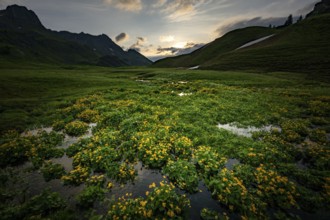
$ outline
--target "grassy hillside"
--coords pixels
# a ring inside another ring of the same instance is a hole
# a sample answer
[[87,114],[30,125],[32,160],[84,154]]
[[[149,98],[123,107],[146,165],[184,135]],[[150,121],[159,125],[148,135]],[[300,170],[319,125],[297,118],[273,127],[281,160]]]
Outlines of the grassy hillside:
[[63,40],[60,38],[56,38],[46,31],[35,31],[37,30],[26,31],[0,30],[0,58],[6,60],[12,60],[16,62],[21,62],[25,60],[33,62],[60,63],[66,64],[89,63],[96,63],[99,56],[89,49],[76,43]]
[[[261,33],[259,37],[267,35],[270,33],[275,33],[275,36],[255,45],[239,50],[233,50],[244,44],[246,36],[250,36],[254,29],[244,29],[228,33],[227,35],[211,43],[206,47],[185,56],[174,58],[161,60],[154,65],[164,67],[192,66],[199,65],[204,69],[231,70],[277,71],[281,71],[304,72],[313,73],[317,72],[322,73],[329,73],[330,67],[330,58],[329,54],[330,48],[330,31],[329,27],[330,19],[330,15],[323,15],[309,18],[299,23],[277,31],[277,32],[266,29],[260,29]],[[238,39],[245,39],[240,42]],[[226,40],[228,39],[236,39],[234,40]],[[207,54],[211,54],[209,57]]]
[[45,64],[34,63],[28,62],[20,62],[20,65],[14,62],[0,62],[0,76],[1,80],[0,87],[1,98],[0,99],[0,113],[1,115],[0,130],[10,127],[15,128],[22,129],[30,124],[34,124],[45,123],[44,117],[39,117],[42,115],[46,117],[51,116],[54,112],[55,107],[75,98],[91,93],[111,88],[115,86],[119,86],[124,85],[123,88],[130,85],[130,81],[126,80],[127,76],[120,71],[109,68],[86,66],[67,66],[65,65],[57,66]]
[[289,74],[284,73],[276,75],[272,73],[265,75],[231,71],[224,72],[196,70],[177,70],[173,69],[167,70],[162,69],[138,68],[133,69],[121,68],[108,68],[88,66],[71,66],[65,65],[57,66],[37,63],[25,62],[20,62],[20,66],[15,62],[2,61],[0,64],[0,87],[1,99],[0,97],[1,130],[9,127],[23,129],[28,125],[43,123],[47,123],[54,113],[54,109],[62,104],[81,96],[88,94],[115,88],[123,90],[136,88],[141,86],[135,82],[135,79],[141,79],[167,81],[175,80],[179,81],[192,80],[208,80],[221,83],[230,86],[255,87],[286,87],[291,85],[306,84],[313,86],[319,85],[319,82],[326,80],[323,78],[313,78],[314,81],[310,81],[308,74],[298,74],[291,76],[296,84],[290,82]]
[[234,50],[239,47],[251,41],[276,33],[277,31],[274,29],[262,27],[247,27],[249,28],[240,29],[232,31],[219,38],[203,47],[195,51],[190,54],[167,58],[156,62],[154,66],[165,67],[186,67],[199,65],[203,63],[208,60],[210,60],[219,55],[222,55]]

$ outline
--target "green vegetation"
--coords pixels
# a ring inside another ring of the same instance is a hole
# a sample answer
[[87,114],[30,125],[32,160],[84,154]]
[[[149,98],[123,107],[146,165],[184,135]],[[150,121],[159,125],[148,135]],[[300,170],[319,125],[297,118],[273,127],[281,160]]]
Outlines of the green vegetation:
[[22,136],[16,131],[9,130],[9,131],[3,134],[1,140],[1,146],[0,155],[1,161],[0,166],[3,167],[10,165],[17,165],[29,160],[33,163],[34,167],[39,168],[42,164],[43,160],[53,158],[62,157],[64,153],[63,149],[56,148],[63,140],[63,135],[52,132],[48,133],[44,131],[40,132],[34,136],[30,136],[28,133],[26,136]]
[[189,200],[183,195],[178,195],[175,191],[174,185],[161,181],[159,187],[154,183],[149,186],[152,190],[151,192],[147,191],[145,199],[141,197],[133,199],[134,198],[124,198],[126,197],[119,198],[119,201],[112,204],[110,209],[107,214],[106,219],[112,219],[116,220],[128,218],[129,219],[181,219],[184,215],[184,210],[189,204]]
[[157,62],[156,62],[154,66],[167,67],[190,67],[200,65],[205,63],[206,61],[214,59],[215,57],[222,56],[230,52],[251,41],[274,34],[280,31],[271,28],[261,27],[247,27],[249,28],[239,29],[230,32],[210,43],[206,45],[206,46],[187,55],[183,55],[171,58],[166,58]]
[[[72,41],[66,41],[62,38],[56,38],[52,32],[41,30],[20,31],[7,29],[0,29],[0,57],[3,59],[15,61],[16,60],[24,61],[41,62],[57,64],[65,63],[69,64],[80,63],[88,63],[92,64],[97,62],[98,56],[91,50],[87,47],[84,47]],[[27,46],[25,42],[28,42],[30,46]]]
[[105,197],[105,193],[108,191],[106,189],[102,188],[99,186],[93,186],[93,185],[85,188],[77,197],[77,204],[82,208],[88,208],[92,207],[96,200],[97,201],[103,201]]
[[[53,115],[54,111],[57,106],[63,106],[67,105],[76,98],[99,91],[116,87],[122,85],[124,89],[134,83],[126,80],[129,75],[123,70],[114,70],[107,68],[103,68],[83,66],[60,66],[58,69],[51,66],[40,64],[36,64],[20,63],[19,68],[15,63],[5,62],[3,61],[0,65],[1,88],[0,86],[1,99],[0,110],[1,114],[0,125],[0,130],[8,129],[8,126],[16,129],[23,130],[27,124],[34,125],[51,125],[50,122],[53,121]],[[137,68],[136,72],[140,71]]]
[[45,161],[42,168],[40,169],[42,173],[45,180],[48,181],[52,180],[53,179],[60,179],[65,173],[64,167],[63,166],[59,164],[55,164],[51,161]]
[[3,208],[3,206],[7,206],[5,210],[1,210],[1,218],[6,220],[13,219],[43,219],[48,218],[57,219],[63,216],[69,217],[70,213],[66,210],[64,210],[67,205],[67,203],[61,198],[59,194],[55,192],[51,192],[50,190],[44,190],[41,194],[33,197],[27,200],[24,204],[20,205],[8,204],[2,204],[0,208]]
[[[132,69],[126,68],[110,69],[86,66],[64,67],[26,65],[16,68],[8,64],[1,69],[1,127],[2,134],[0,139],[1,183],[0,196],[4,202],[0,207],[0,215],[6,219],[27,218],[74,219],[72,212],[78,218],[93,218],[93,211],[106,210],[94,217],[109,219],[189,219],[189,194],[200,193],[199,182],[203,182],[224,212],[218,213],[209,209],[202,209],[201,214],[202,219],[251,218],[291,218],[302,213],[317,217],[323,212],[322,217],[329,217],[330,152],[328,136],[330,132],[330,86],[322,75],[310,79],[308,74],[279,72],[263,74],[239,72],[224,72],[205,70],[189,70],[138,68]],[[24,164],[37,172],[41,171],[46,180],[59,179],[67,190],[82,189],[72,197],[75,205],[67,205],[54,191],[27,198],[32,188],[23,184],[26,173],[36,172],[30,169],[22,169],[16,165]],[[136,182],[141,173],[137,168],[136,163],[142,163],[144,169],[158,169],[164,176],[164,181],[147,186],[140,195],[115,196],[120,185],[122,191]],[[233,123],[240,127],[273,125],[278,127],[268,131],[255,132],[251,137],[240,136],[217,127],[218,123],[224,124]],[[87,123],[96,123],[91,136],[79,139],[65,149],[60,147],[65,132],[80,136],[80,126],[71,126],[79,121],[86,128]],[[65,172],[53,159],[64,155],[69,156],[71,168]],[[55,131],[20,134],[36,126],[53,126]],[[235,159],[240,162],[232,167],[228,166],[229,159]],[[43,206],[48,199],[54,200],[51,206]]]
[[[200,68],[205,69],[230,70],[242,70],[254,72],[284,71],[297,72],[299,73],[304,72],[314,75],[317,71],[327,75],[330,69],[329,60],[330,42],[329,44],[330,32],[328,26],[330,19],[330,14],[311,17],[293,25],[280,29],[252,27],[233,31],[229,33],[200,49],[190,54],[172,58],[167,58],[155,63],[154,66],[159,67],[190,67],[200,65]],[[248,42],[272,34],[276,35],[262,42],[246,48],[234,50]]]
[[169,161],[165,167],[163,168],[163,172],[167,175],[168,175],[170,180],[174,182],[179,188],[187,191],[188,192],[193,193],[198,191],[198,175],[195,166],[191,163],[187,161],[183,160],[178,160],[174,162],[173,161]]
[[72,121],[66,125],[64,129],[66,134],[73,136],[80,136],[87,132],[88,126],[88,124],[80,121]]

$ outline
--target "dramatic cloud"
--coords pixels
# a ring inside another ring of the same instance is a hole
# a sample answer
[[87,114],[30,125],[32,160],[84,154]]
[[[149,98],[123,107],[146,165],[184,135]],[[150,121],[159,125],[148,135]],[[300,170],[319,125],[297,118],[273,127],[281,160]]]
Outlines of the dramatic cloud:
[[184,48],[172,47],[163,47],[165,48],[159,47],[157,49],[157,54],[165,54],[174,56],[186,54],[190,53],[204,46],[206,44],[198,44],[190,42],[186,44]]
[[119,9],[127,11],[140,11],[142,9],[142,5],[141,0],[104,0],[105,3],[113,6]]
[[166,0],[159,0],[155,1],[155,2],[152,6],[152,7],[157,8],[161,7],[168,1]]
[[203,4],[212,2],[214,0],[173,0],[171,1],[158,1],[158,4],[155,4],[159,7],[161,7],[161,12],[167,15],[167,18],[171,20],[172,21],[179,21],[188,20],[197,13],[196,8],[201,5]]
[[163,53],[167,53],[174,54],[178,52],[179,48],[172,47],[168,47],[162,48],[163,47],[158,47],[157,49],[157,53],[159,54]]
[[141,37],[137,37],[137,42],[130,46],[130,49],[134,49],[139,52],[140,52],[143,47],[144,47],[144,43],[146,42],[146,38]]
[[129,35],[125,33],[121,33],[115,37],[116,42],[119,42],[127,40],[129,37]]
[[[322,0],[94,0],[58,0],[54,1],[34,0],[0,0],[0,8],[4,9],[9,5],[16,4],[23,5],[34,11],[39,17],[44,26],[54,30],[65,30],[78,33],[83,32],[98,35],[102,33],[107,33],[125,49],[134,48],[141,51],[144,55],[149,57],[169,56],[189,52],[195,49],[194,45],[187,46],[186,42],[209,42],[231,30],[252,25],[270,26],[269,24],[277,26],[282,25],[290,14],[294,16],[304,15],[311,11],[315,3]],[[148,36],[148,42],[135,38],[138,36]],[[123,34],[117,35],[123,32],[130,34],[129,38]],[[157,50],[159,44],[161,47]]]
[[204,43],[200,43],[198,44],[190,42],[191,43],[187,43],[185,47],[186,48],[180,48],[180,50],[174,55],[179,55],[186,54],[190,53],[206,45]]
[[287,18],[287,17],[268,18],[256,17],[255,18],[243,20],[229,21],[223,23],[216,31],[216,33],[220,36],[228,32],[236,29],[243,28],[251,26],[270,26],[268,25],[276,26],[283,25]]

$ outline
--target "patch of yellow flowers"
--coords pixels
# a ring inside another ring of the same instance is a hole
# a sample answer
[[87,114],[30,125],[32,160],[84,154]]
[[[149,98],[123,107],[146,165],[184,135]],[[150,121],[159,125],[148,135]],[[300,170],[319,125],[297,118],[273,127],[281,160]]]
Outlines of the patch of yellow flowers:
[[257,188],[257,195],[262,198],[266,201],[271,205],[275,205],[284,208],[290,208],[297,207],[296,199],[299,195],[297,191],[294,183],[288,180],[288,178],[280,175],[275,171],[268,169],[266,169],[264,165],[260,164],[255,173],[254,173],[258,187]]
[[79,185],[86,181],[88,179],[89,175],[89,169],[85,167],[78,165],[66,175],[62,176],[61,179],[64,183],[65,184]]
[[150,184],[149,188],[153,190],[152,192],[146,192],[146,198],[138,197],[140,198],[129,198],[133,195],[129,194],[120,198],[114,203],[110,205],[110,208],[107,214],[107,219],[171,219],[182,218],[184,209],[189,205],[189,200],[183,195],[179,195],[175,192],[175,188],[173,184],[169,184],[163,181],[162,181],[158,187],[155,183]]

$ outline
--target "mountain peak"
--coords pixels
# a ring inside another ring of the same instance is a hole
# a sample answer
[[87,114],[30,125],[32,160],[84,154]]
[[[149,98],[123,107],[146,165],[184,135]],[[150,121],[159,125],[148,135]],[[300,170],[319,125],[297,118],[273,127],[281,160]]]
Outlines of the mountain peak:
[[131,48],[126,51],[130,53],[141,54],[135,49],[131,49]]
[[28,56],[34,59],[45,61],[51,61],[67,63],[84,63],[107,66],[139,66],[150,65],[152,62],[138,52],[127,52],[115,43],[105,34],[95,36],[84,32],[78,33],[72,33],[68,31],[53,31],[44,27],[35,13],[23,6],[11,5],[4,10],[0,10],[0,25],[1,43],[11,46],[6,49],[6,55],[11,56],[16,51],[21,51],[22,56]]
[[28,10],[25,6],[13,5],[9,5],[5,10],[1,10],[0,13],[1,18],[0,21],[0,27],[2,27],[14,29],[45,29],[38,17],[32,10]]

